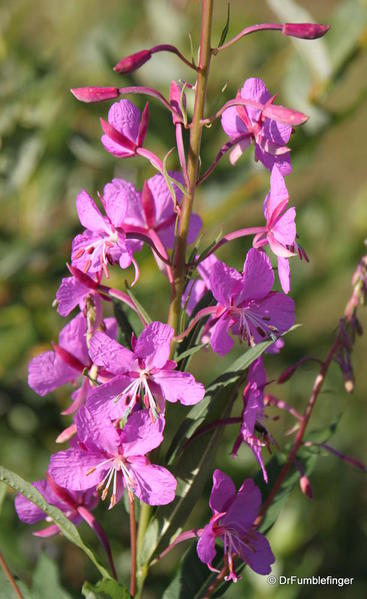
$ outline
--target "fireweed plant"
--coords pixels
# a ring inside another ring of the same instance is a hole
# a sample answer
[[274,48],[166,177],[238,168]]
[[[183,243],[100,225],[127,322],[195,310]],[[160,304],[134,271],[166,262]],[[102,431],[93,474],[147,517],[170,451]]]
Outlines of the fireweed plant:
[[[244,566],[266,576],[276,560],[265,534],[276,518],[270,509],[296,476],[302,492],[311,498],[308,457],[322,447],[363,470],[362,464],[324,444],[305,440],[305,430],[332,360],[339,363],[349,392],[353,387],[353,374],[350,356],[356,335],[361,332],[356,310],[367,291],[366,257],[362,259],[353,278],[353,292],[326,360],[306,358],[289,367],[279,378],[278,383],[286,382],[306,360],[313,360],[320,368],[304,415],[270,393],[263,355],[280,352],[284,343],[283,335],[295,325],[295,307],[291,294],[290,266],[295,257],[307,259],[306,251],[299,245],[295,221],[296,213],[287,191],[286,178],[292,171],[289,142],[295,128],[308,120],[306,115],[278,104],[263,80],[252,76],[241,82],[239,91],[211,116],[206,116],[206,97],[209,72],[216,55],[254,32],[268,30],[309,40],[324,36],[329,26],[314,24],[262,24],[248,27],[226,43],[226,26],[219,47],[211,47],[213,0],[202,0],[201,34],[198,63],[183,56],[175,46],[161,45],[140,51],[121,60],[113,69],[119,73],[131,73],[162,51],[174,52],[192,71],[192,81],[172,80],[168,99],[152,87],[90,87],[71,90],[80,102],[114,101],[101,122],[103,147],[119,161],[136,155],[151,163],[152,175],[141,188],[115,177],[94,200],[88,190],[81,190],[75,200],[82,231],[73,239],[69,271],[56,293],[56,308],[62,317],[77,313],[61,331],[57,345],[32,360],[29,366],[29,386],[42,397],[65,384],[74,383],[70,406],[62,413],[72,418],[56,441],[69,445],[52,455],[46,477],[30,485],[9,471],[1,468],[1,479],[19,491],[14,504],[20,519],[29,524],[46,521],[47,525],[34,534],[44,538],[61,532],[87,552],[109,584],[129,595],[118,582],[108,537],[91,512],[101,500],[110,510],[124,500],[129,512],[131,543],[130,595],[140,596],[150,568],[180,542],[196,540],[181,563],[181,572],[171,585],[169,597],[178,596],[182,584],[187,597],[209,597],[237,581]],[[204,248],[198,240],[203,220],[193,211],[196,192],[227,153],[233,166],[245,152],[252,155],[269,173],[269,190],[263,203],[264,219],[258,226],[231,231]],[[145,243],[152,249],[159,271],[170,282],[167,322],[152,321],[131,290],[139,285],[139,252]],[[167,111],[167,126],[174,127],[180,171],[167,170],[171,150],[164,158],[156,155],[144,145],[149,123],[149,102],[141,112],[125,95],[141,94],[161,102]],[[213,467],[223,428],[228,425],[233,431],[233,457],[243,445],[251,450],[260,468],[256,479],[246,478],[237,490],[229,475]],[[192,355],[205,349],[222,357],[240,342],[243,354],[207,388],[187,370]],[[294,441],[281,448],[266,428],[265,413],[269,405],[289,412],[295,420]],[[218,120],[229,140],[220,148],[212,165],[203,173],[200,164],[202,130]],[[251,238],[252,246],[244,257],[241,272],[217,258],[216,254],[223,245],[241,237]],[[200,529],[186,530],[186,520],[209,480],[213,480],[207,518]],[[84,520],[95,532],[107,553],[109,572],[82,542],[75,527]],[[109,270],[116,266],[122,270],[121,281],[125,280],[125,269],[134,266],[134,284],[115,289],[108,285]],[[170,403],[182,403],[183,422],[176,431],[170,415]],[[139,332],[131,329],[129,311],[134,311],[142,323]],[[117,318],[104,318],[104,305],[113,302]],[[172,444],[162,449],[167,421],[171,429]],[[186,109],[186,94],[195,97],[192,117]],[[241,413],[231,414],[238,394],[243,398]],[[5,563],[3,567],[14,589],[22,596]],[[269,449],[277,455],[265,463]],[[274,255],[277,265],[274,270],[269,255]],[[273,290],[278,278],[281,291]]]

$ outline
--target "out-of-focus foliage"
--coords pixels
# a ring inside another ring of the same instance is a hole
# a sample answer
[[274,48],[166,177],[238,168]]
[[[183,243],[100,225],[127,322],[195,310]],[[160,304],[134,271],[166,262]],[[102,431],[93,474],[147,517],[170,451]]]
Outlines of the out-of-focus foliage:
[[[110,69],[122,56],[157,43],[174,43],[189,55],[190,47],[187,32],[191,32],[196,52],[199,35],[199,1],[62,0],[6,0],[0,3],[0,178],[1,182],[0,297],[0,461],[29,481],[42,477],[50,454],[55,448],[55,437],[66,422],[58,415],[68,398],[65,388],[46,398],[37,397],[26,385],[28,359],[55,341],[63,322],[51,305],[70,253],[71,238],[79,228],[75,208],[75,194],[84,186],[92,195],[114,176],[122,176],[139,184],[153,173],[149,166],[135,159],[120,162],[105,152],[101,146],[98,116],[107,114],[108,105],[80,105],[67,91],[74,86],[144,84],[158,87],[166,96],[171,78],[191,79],[191,72],[170,54],[157,55],[133,76],[121,78]],[[310,122],[295,134],[292,141],[293,174],[286,180],[296,209],[301,243],[310,255],[310,264],[293,262],[293,289],[301,328],[288,336],[286,349],[269,363],[272,378],[305,353],[324,357],[350,290],[350,279],[367,235],[367,119],[366,88],[367,0],[267,0],[232,0],[229,37],[251,23],[274,20],[319,21],[333,25],[327,37],[316,42],[289,39],[275,32],[251,36],[214,58],[209,90],[209,113],[233,96],[246,77],[260,76],[281,103],[311,114]],[[302,576],[327,575],[356,577],[347,595],[358,599],[367,596],[365,561],[367,527],[365,478],[332,456],[321,458],[312,477],[314,502],[294,492],[269,536],[276,557],[275,574]],[[211,179],[199,190],[198,205],[208,229],[203,244],[212,241],[219,231],[262,222],[262,202],[268,186],[268,174],[247,156],[233,169],[224,157]],[[60,539],[48,540],[33,539],[29,528],[18,522],[10,494],[1,502],[0,547],[13,571],[29,583],[37,584],[37,572],[45,568],[41,551],[59,563],[64,592],[79,598],[83,580],[96,581],[98,576],[78,549]],[[355,395],[346,398],[338,370],[332,369],[315,414],[313,428],[321,428],[344,412],[332,442],[338,449],[364,459],[367,447],[365,431],[367,384],[365,365],[367,338],[359,340],[354,360],[357,376]],[[267,586],[264,579],[246,570],[245,579],[225,592],[229,599],[240,597],[285,599],[335,596],[333,587]],[[146,250],[140,255],[141,281],[135,293],[155,318],[166,319],[168,283],[157,275],[154,261]],[[128,521],[121,504],[107,514],[103,505],[97,515],[109,532],[121,580],[127,583],[129,570]],[[163,157],[175,141],[167,113],[152,100],[147,145]],[[256,472],[251,453],[243,447],[235,461],[229,456],[234,432],[226,430],[218,464],[239,482]],[[315,370],[305,367],[288,383],[276,391],[284,399],[302,409],[310,391]],[[180,554],[179,548],[152,570],[146,598],[162,597]],[[204,132],[203,169],[211,162],[225,137],[218,123]],[[207,382],[217,375],[218,361],[210,353],[194,355],[191,368]],[[240,267],[246,248],[241,240],[221,250],[221,257]],[[217,1],[213,39],[218,42],[227,17],[226,3]],[[209,514],[204,498],[192,513],[192,526],[200,526]],[[283,419],[269,423],[273,435],[280,440],[291,423]],[[83,539],[100,551],[89,528],[81,526]],[[112,273],[114,286],[123,283]],[[142,108],[143,98],[133,100]],[[177,166],[172,156],[169,167]]]

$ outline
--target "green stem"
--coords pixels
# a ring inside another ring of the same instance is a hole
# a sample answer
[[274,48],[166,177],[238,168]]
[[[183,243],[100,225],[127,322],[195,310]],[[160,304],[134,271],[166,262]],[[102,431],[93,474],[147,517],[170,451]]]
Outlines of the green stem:
[[211,53],[210,45],[213,7],[213,0],[202,0],[202,11],[201,30],[200,51],[193,119],[190,128],[190,134],[187,165],[188,185],[188,194],[184,196],[177,239],[174,269],[174,282],[168,316],[168,323],[174,330],[177,335],[181,308],[181,301],[185,280],[185,264],[187,244],[187,238],[192,209],[195,197],[196,185],[198,175],[200,151],[203,125],[201,123],[204,113]]
[[[187,164],[188,194],[184,195],[179,226],[173,272],[174,281],[172,287],[171,297],[168,315],[168,323],[177,334],[179,325],[181,306],[181,301],[185,283],[187,238],[189,226],[198,178],[199,160],[203,125],[201,122],[204,116],[211,51],[210,41],[211,37],[213,6],[214,0],[202,0],[201,36],[200,41],[200,49],[193,118],[190,128],[190,133]],[[144,539],[149,522],[152,508],[148,505],[142,503],[140,513],[137,543],[139,556],[143,547]],[[137,582],[138,586],[137,599],[141,597],[143,586],[149,567],[147,563],[139,567]],[[174,350],[174,343],[172,343],[171,352],[171,358]]]

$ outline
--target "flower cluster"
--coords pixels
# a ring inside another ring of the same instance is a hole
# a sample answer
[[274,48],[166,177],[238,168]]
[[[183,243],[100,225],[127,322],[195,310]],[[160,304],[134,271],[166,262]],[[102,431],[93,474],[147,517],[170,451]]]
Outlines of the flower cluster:
[[[180,171],[167,171],[164,162],[145,146],[149,120],[148,102],[142,112],[129,100],[117,98],[124,92],[116,88],[91,88],[73,90],[77,98],[86,101],[114,99],[106,120],[101,119],[103,133],[101,141],[106,151],[121,159],[138,156],[148,160],[157,173],[146,180],[139,191],[132,182],[116,177],[106,184],[96,203],[84,188],[76,197],[76,208],[83,230],[73,239],[69,277],[63,279],[56,295],[58,313],[65,318],[75,310],[80,310],[60,332],[59,340],[51,349],[32,359],[29,366],[29,385],[41,397],[64,385],[73,383],[72,404],[62,412],[73,420],[58,437],[57,442],[69,442],[69,447],[52,455],[46,479],[33,483],[48,502],[58,507],[77,525],[83,518],[94,528],[106,547],[106,539],[89,511],[109,496],[109,508],[113,508],[126,492],[131,502],[134,495],[148,505],[165,505],[175,500],[177,482],[172,473],[149,454],[164,442],[167,403],[179,402],[183,407],[197,404],[204,398],[205,388],[190,372],[180,369],[176,347],[200,322],[200,342],[221,356],[231,351],[236,340],[252,347],[270,339],[273,343],[271,351],[278,351],[283,342],[280,338],[295,323],[295,307],[291,297],[289,259],[296,254],[307,257],[296,241],[295,207],[288,207],[289,196],[284,179],[291,171],[289,141],[294,125],[304,122],[305,115],[274,104],[274,99],[261,79],[250,78],[220,112],[222,127],[229,140],[225,145],[233,165],[253,143],[256,159],[270,172],[270,189],[264,201],[264,223],[258,227],[231,232],[200,254],[198,244],[193,250],[194,262],[184,264],[179,273],[178,247],[196,242],[202,226],[202,219],[186,207],[194,184],[190,182],[182,135],[187,123],[185,88],[173,80],[168,101],[152,88],[130,88],[160,99],[170,112],[176,135]],[[223,542],[229,580],[237,581],[234,562],[238,557],[258,573],[267,574],[274,559],[266,538],[256,530],[255,521],[262,499],[259,490],[251,479],[245,480],[237,493],[232,480],[224,473],[215,469],[210,504],[213,514],[209,524],[199,531],[198,557],[211,568],[217,539]],[[111,268],[127,269],[134,266],[134,286],[141,275],[136,255],[145,244],[152,250],[160,270],[166,275],[171,286],[171,304],[186,310],[189,321],[186,329],[179,331],[177,318],[166,322],[150,321],[129,289],[117,290],[107,285]],[[259,357],[250,367],[243,395],[244,402],[239,433],[232,450],[235,456],[243,443],[251,448],[267,480],[261,449],[272,441],[263,424],[266,375],[263,358]],[[123,346],[119,343],[117,321],[105,313],[112,299],[137,313],[142,325]],[[222,244],[247,235],[253,236],[252,247],[245,257],[242,273],[221,261],[215,254]],[[128,72],[142,65],[156,52],[173,48],[166,46],[159,49],[144,50],[120,62],[115,69],[120,72]],[[15,505],[20,518],[29,524],[45,519],[45,514],[19,495]],[[274,271],[267,249],[276,256],[281,289],[276,291]],[[36,533],[45,536],[58,532],[55,525]],[[205,296],[210,299],[201,307]],[[207,171],[214,170],[216,162]]]

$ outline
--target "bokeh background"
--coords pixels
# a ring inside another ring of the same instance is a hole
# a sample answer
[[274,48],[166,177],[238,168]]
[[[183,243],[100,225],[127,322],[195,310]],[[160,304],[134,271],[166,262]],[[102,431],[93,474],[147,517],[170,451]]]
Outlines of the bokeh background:
[[[0,237],[0,462],[29,480],[41,479],[55,445],[55,437],[67,423],[59,414],[70,393],[65,389],[41,399],[27,387],[27,363],[32,356],[47,349],[64,323],[51,306],[61,277],[65,274],[73,235],[80,230],[75,208],[75,195],[84,186],[92,195],[114,176],[124,177],[140,185],[154,171],[141,160],[119,161],[102,150],[98,117],[107,115],[108,105],[80,105],[67,90],[82,85],[151,85],[167,95],[171,78],[191,80],[191,73],[173,55],[157,55],[134,75],[121,78],[110,69],[122,56],[157,43],[173,43],[190,55],[189,31],[196,49],[199,41],[199,0],[108,0],[10,0],[0,0],[0,162],[1,208]],[[286,350],[268,360],[269,376],[277,376],[287,365],[304,355],[325,356],[351,290],[350,280],[367,235],[367,104],[367,0],[261,0],[231,0],[230,37],[247,25],[263,21],[320,21],[333,25],[326,39],[312,42],[293,40],[274,32],[248,37],[213,60],[209,89],[209,113],[231,98],[249,75],[262,77],[279,102],[310,114],[310,120],[292,139],[293,174],[287,179],[301,240],[310,257],[310,264],[293,260],[293,294],[297,308],[297,321],[304,325],[288,337]],[[311,479],[314,496],[312,503],[296,489],[269,535],[276,558],[274,574],[307,576],[311,575],[355,577],[354,586],[337,590],[338,596],[367,597],[366,544],[367,527],[365,475],[331,456],[321,456]],[[225,157],[210,180],[201,188],[196,205],[205,222],[205,244],[215,238],[219,231],[262,223],[262,203],[268,187],[269,174],[253,162],[252,153],[233,169]],[[97,574],[78,549],[60,539],[44,541],[32,537],[30,528],[17,521],[12,496],[1,487],[0,547],[13,571],[29,584],[41,553],[48,573],[53,572],[48,558],[57,563],[64,589],[57,597],[79,597],[82,580],[96,581]],[[367,339],[359,339],[354,357],[357,380],[355,394],[347,397],[338,368],[333,367],[311,423],[314,430],[340,419],[331,444],[341,451],[366,460]],[[245,579],[226,592],[228,599],[244,597],[286,599],[335,597],[336,587],[267,586],[263,578],[246,571]],[[166,319],[168,287],[147,250],[138,255],[142,273],[136,294],[157,319]],[[109,514],[102,505],[96,512],[110,534],[121,579],[127,583],[129,571],[128,518],[121,504]],[[165,108],[150,100],[151,123],[146,144],[163,157],[175,140]],[[217,463],[239,482],[256,472],[256,463],[244,447],[235,461],[229,457],[234,431],[228,431]],[[305,367],[287,384],[273,390],[278,396],[303,409],[316,371]],[[161,598],[181,555],[179,549],[153,570],[146,591],[146,599]],[[204,132],[202,163],[207,167],[226,138],[218,123]],[[193,371],[205,382],[217,374],[219,362],[208,353],[192,360]],[[246,249],[242,240],[224,248],[219,256],[240,268]],[[226,2],[216,1],[213,42],[218,42],[226,19]],[[281,442],[290,422],[287,418],[268,423],[273,435]],[[204,523],[209,513],[204,497],[191,516],[195,526]],[[91,532],[82,525],[82,537],[99,550]],[[111,276],[115,287],[122,283],[118,271]],[[144,99],[129,97],[142,108]],[[367,312],[361,312],[362,324],[367,325]]]

